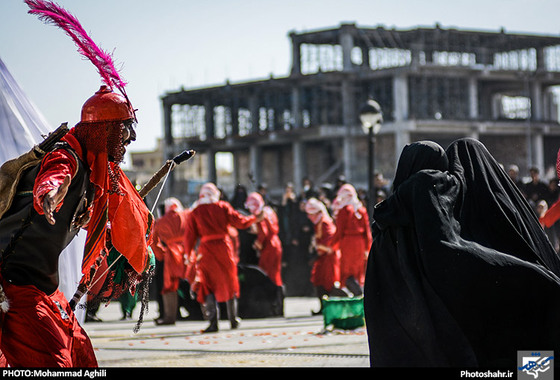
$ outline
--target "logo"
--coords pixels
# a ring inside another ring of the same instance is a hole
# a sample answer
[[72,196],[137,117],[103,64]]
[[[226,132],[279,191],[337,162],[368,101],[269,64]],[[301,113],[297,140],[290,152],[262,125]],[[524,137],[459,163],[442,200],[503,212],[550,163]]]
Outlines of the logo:
[[528,379],[533,380],[537,379],[542,380],[554,380],[554,367],[553,360],[554,358],[553,351],[518,351],[518,380],[526,380]]

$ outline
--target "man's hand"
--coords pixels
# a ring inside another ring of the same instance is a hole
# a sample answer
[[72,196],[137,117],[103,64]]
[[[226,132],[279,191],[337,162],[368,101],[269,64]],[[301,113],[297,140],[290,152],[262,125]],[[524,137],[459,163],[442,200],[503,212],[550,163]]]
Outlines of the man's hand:
[[71,175],[68,174],[64,179],[63,183],[59,187],[52,190],[46,194],[43,200],[43,211],[47,220],[51,225],[55,225],[54,212],[57,207],[64,198],[67,193],[69,187],[71,182]]

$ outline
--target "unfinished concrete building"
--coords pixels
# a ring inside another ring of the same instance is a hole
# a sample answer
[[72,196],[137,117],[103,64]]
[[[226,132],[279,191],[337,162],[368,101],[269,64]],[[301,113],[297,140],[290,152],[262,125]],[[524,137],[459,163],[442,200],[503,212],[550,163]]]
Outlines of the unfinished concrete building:
[[[216,174],[215,157],[216,152],[232,152],[234,159],[234,183],[246,184],[265,182],[271,190],[280,191],[289,180],[298,187],[305,176],[317,184],[342,175],[357,186],[367,186],[368,139],[360,124],[358,111],[370,96],[382,106],[384,122],[376,140],[374,155],[375,168],[388,178],[392,177],[399,154],[405,144],[422,139],[434,140],[445,147],[457,137],[472,136],[482,141],[501,163],[518,165],[524,174],[530,166],[537,166],[543,171],[554,165],[560,142],[560,130],[554,86],[560,85],[560,37],[509,33],[503,31],[479,31],[448,29],[439,26],[406,30],[358,27],[354,24],[342,24],[336,28],[289,34],[292,45],[291,73],[286,77],[171,92],[163,95],[165,156],[169,157],[185,148],[194,149],[207,161],[207,179],[221,184]],[[181,184],[172,183],[169,192],[180,192]]]

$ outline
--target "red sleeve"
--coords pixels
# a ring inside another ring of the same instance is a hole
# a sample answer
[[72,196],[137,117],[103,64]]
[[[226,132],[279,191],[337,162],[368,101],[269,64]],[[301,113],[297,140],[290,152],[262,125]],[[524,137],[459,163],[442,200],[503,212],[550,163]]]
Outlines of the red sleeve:
[[560,218],[560,201],[557,201],[548,209],[544,216],[540,218],[540,221],[543,226],[548,228],[555,224]]
[[256,217],[253,215],[249,216],[245,216],[236,211],[229,203],[224,202],[224,205],[226,205],[228,222],[236,228],[241,229],[245,229],[249,227],[256,222]]
[[267,214],[266,218],[268,221],[269,227],[271,234],[270,233],[270,237],[271,239],[273,235],[275,235],[279,234],[279,225],[278,218],[275,212],[271,209],[269,209],[268,211],[267,209]]
[[[34,207],[37,212],[42,215],[43,214],[42,205],[44,196],[50,191],[56,188],[62,184],[67,174],[69,174],[73,177],[76,173],[78,165],[75,157],[65,149],[57,149],[46,156],[42,161],[40,170],[35,181],[33,192],[34,198]],[[63,202],[61,202],[57,209],[61,207]]]
[[257,224],[258,228],[257,230],[258,230],[257,234],[256,241],[260,247],[262,247],[268,235],[269,235],[268,222],[265,218]]

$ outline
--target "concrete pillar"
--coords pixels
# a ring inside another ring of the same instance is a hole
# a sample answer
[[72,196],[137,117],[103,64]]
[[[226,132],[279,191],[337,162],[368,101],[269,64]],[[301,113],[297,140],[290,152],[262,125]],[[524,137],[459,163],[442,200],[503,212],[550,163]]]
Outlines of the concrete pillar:
[[341,86],[343,122],[345,128],[347,132],[343,143],[344,167],[344,174],[348,181],[352,181],[352,171],[353,173],[356,160],[356,152],[354,140],[352,132],[357,127],[358,123],[356,111],[357,107],[351,82],[343,80]]
[[349,182],[355,181],[352,177],[353,169],[355,158],[355,145],[352,136],[346,136],[343,140],[343,151],[344,175]]
[[208,139],[213,138],[215,134],[214,112],[214,109],[213,104],[209,101],[207,100],[204,105],[205,109],[205,127],[206,135]]
[[291,31],[290,35],[292,46],[292,63],[290,75],[301,75],[301,52],[300,54],[301,45],[297,38],[296,37],[296,33]]
[[416,43],[411,45],[411,66],[416,67],[420,65],[422,60],[421,59],[421,55],[423,51],[423,44],[418,44]]
[[305,170],[306,164],[304,150],[304,144],[300,141],[297,140],[292,143],[293,167],[293,181],[296,191],[299,192],[302,190],[301,186],[302,180],[305,175]]
[[356,127],[358,124],[358,120],[356,108],[360,106],[356,104],[353,88],[353,83],[344,79],[341,83],[342,113],[343,123],[345,127],[349,130]]
[[367,46],[363,46],[361,50],[362,50],[362,65],[361,63],[362,68],[370,70],[370,60],[369,47]]
[[163,156],[164,161],[172,157],[168,155],[171,154],[173,149],[173,145],[174,141],[172,129],[172,104],[163,104],[163,110],[164,142],[164,158]]
[[259,125],[259,119],[260,117],[259,112],[259,108],[258,97],[254,94],[249,97],[249,108],[251,123],[251,134],[258,133]]
[[469,118],[474,120],[478,119],[479,114],[478,107],[478,85],[476,77],[470,77],[468,84],[468,99],[469,103],[468,106]]
[[530,82],[530,88],[531,94],[530,92],[531,102],[531,120],[538,121],[543,121],[543,101],[542,86],[541,82],[535,80]]
[[301,128],[303,123],[302,114],[301,100],[300,93],[301,92],[300,88],[296,86],[292,89],[291,104],[291,111],[293,124],[293,128],[296,129]]
[[250,172],[249,172],[252,177],[255,186],[262,182],[261,167],[261,148],[255,145],[251,145],[249,153],[250,167]]
[[216,153],[214,149],[208,149],[206,152],[207,165],[208,173],[208,181],[215,183],[217,183],[216,158],[215,160]]
[[397,74],[393,79],[393,92],[394,114],[395,122],[404,121],[408,119],[409,113],[409,108],[408,79],[405,74]]
[[354,44],[353,37],[349,30],[349,26],[342,25],[340,29],[339,45],[340,43],[342,50],[343,67],[343,71],[350,71],[354,68],[351,60],[351,55]]
[[239,161],[238,152],[236,151],[231,151],[233,163],[233,167],[232,174],[234,181],[234,186],[240,183],[241,183],[240,178]]
[[542,174],[540,175],[544,178],[545,171],[544,154],[544,140],[542,130],[537,132],[533,132],[532,137],[532,165],[537,167]]
[[[163,103],[163,125],[164,129],[163,148],[163,162],[167,161],[168,159],[173,158],[174,143],[174,139],[172,129],[172,104],[168,103]],[[173,188],[175,184],[174,176],[174,172],[170,171],[168,179],[168,183],[162,191],[163,199],[168,198],[172,193]]]
[[231,120],[232,131],[231,132],[231,136],[235,137],[239,135],[239,108],[237,103],[237,98],[233,98],[232,104],[230,108]]
[[542,71],[546,69],[545,64],[544,52],[544,48],[540,47],[538,48],[536,48],[536,59],[537,71]]

